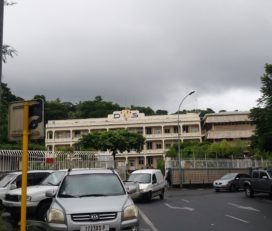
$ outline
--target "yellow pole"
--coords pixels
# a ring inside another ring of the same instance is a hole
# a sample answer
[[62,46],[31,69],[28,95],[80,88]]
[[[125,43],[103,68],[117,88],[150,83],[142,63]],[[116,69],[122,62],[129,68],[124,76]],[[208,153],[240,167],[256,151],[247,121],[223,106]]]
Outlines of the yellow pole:
[[26,206],[27,186],[27,179],[28,159],[28,136],[29,116],[29,102],[24,102],[24,107],[23,112],[24,110],[23,117],[23,145],[22,168],[22,174],[21,203],[21,220],[20,231],[26,231]]

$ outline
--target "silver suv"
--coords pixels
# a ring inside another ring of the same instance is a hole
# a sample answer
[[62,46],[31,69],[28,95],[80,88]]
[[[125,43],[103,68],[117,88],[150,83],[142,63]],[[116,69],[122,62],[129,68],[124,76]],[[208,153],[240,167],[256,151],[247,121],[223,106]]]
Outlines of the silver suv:
[[104,169],[91,169],[87,170],[71,170],[65,177],[56,193],[47,190],[46,195],[54,198],[50,208],[47,214],[47,221],[50,227],[54,230],[61,231],[63,230],[72,231],[76,230],[81,231],[98,230],[102,231],[127,230],[138,230],[139,225],[138,216],[138,210],[125,188],[119,176],[114,170]]

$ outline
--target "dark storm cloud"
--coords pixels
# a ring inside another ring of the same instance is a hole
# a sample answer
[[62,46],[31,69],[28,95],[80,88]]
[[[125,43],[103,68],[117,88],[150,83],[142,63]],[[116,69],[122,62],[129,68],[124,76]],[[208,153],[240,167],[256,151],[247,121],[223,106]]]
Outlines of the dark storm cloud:
[[[208,108],[233,110],[238,109],[246,110],[255,105],[260,86],[259,78],[263,72],[264,63],[272,63],[272,17],[270,13],[272,2],[267,0],[205,0],[193,0],[189,1],[175,0],[166,1],[162,0],[99,0],[95,1],[81,0],[76,1],[66,0],[39,0],[26,0],[12,7],[6,7],[4,41],[16,47],[20,55],[4,66],[4,79],[15,94],[29,99],[36,94],[43,94],[49,99],[60,98],[64,101],[76,102],[91,99],[98,95],[123,105],[142,105],[175,111],[182,97],[194,88],[197,92],[184,106],[190,108]],[[228,100],[234,97],[244,100]]]

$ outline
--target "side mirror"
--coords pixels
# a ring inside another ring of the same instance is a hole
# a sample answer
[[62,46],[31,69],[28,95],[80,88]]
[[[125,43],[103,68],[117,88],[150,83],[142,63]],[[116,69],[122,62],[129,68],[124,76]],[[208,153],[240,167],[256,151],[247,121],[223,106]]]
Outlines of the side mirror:
[[269,178],[265,175],[261,177],[263,178],[261,179],[267,179]]
[[239,180],[239,177],[236,177],[235,180]]
[[16,184],[11,184],[9,188],[9,190],[12,190],[17,188]]
[[48,190],[47,192],[46,190],[45,196],[51,198],[55,197],[56,195],[56,191],[54,190]]
[[132,194],[137,192],[137,188],[133,186],[130,186],[126,187],[126,190],[128,194]]

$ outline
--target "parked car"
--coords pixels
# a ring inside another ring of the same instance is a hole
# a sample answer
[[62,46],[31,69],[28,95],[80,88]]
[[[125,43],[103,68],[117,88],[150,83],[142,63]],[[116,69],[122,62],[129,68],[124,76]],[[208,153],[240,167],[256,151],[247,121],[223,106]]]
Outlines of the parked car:
[[[39,185],[33,186],[27,186],[27,214],[30,216],[35,215],[36,220],[45,220],[46,213],[50,206],[53,198],[46,197],[45,193],[49,190],[57,190],[58,187],[61,181],[66,174],[68,170],[62,170],[56,171],[47,176]],[[11,213],[14,217],[18,217],[20,213],[21,204],[20,200],[21,194],[21,188],[19,189],[15,189],[8,192],[5,196],[3,203],[6,211]]]
[[245,195],[248,197],[252,197],[257,193],[269,193],[271,197],[272,195],[272,169],[268,170],[263,169],[259,169],[257,170],[253,170],[250,178],[246,179],[244,182]]
[[49,225],[52,229],[57,231],[92,230],[138,230],[139,225],[138,214],[138,209],[128,194],[129,192],[126,191],[121,179],[116,171],[108,169],[90,169],[86,170],[71,170],[65,177],[61,183],[57,193],[51,190],[46,193],[47,196],[54,197],[53,201],[47,215],[47,220]]
[[241,189],[243,189],[243,184],[244,180],[248,178],[249,176],[248,174],[240,173],[227,173],[219,179],[214,181],[213,184],[213,186],[216,192],[218,192],[221,190],[227,190],[231,192],[237,191]]
[[145,200],[150,201],[155,197],[159,195],[160,199],[164,199],[164,196],[166,184],[163,176],[161,170],[157,169],[143,169],[141,170],[137,170],[132,172],[128,179],[129,182],[134,182],[139,185],[140,192],[139,193],[137,197],[147,199]]
[[[2,205],[5,195],[10,190],[18,188],[21,188],[22,180],[22,173],[21,171],[18,171],[14,172],[10,172],[6,174],[1,178],[0,183],[0,206]],[[29,170],[27,176],[27,184],[28,186],[40,184],[42,180],[43,180],[53,171],[49,170]]]

